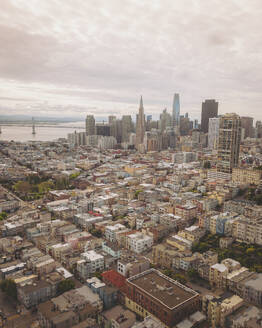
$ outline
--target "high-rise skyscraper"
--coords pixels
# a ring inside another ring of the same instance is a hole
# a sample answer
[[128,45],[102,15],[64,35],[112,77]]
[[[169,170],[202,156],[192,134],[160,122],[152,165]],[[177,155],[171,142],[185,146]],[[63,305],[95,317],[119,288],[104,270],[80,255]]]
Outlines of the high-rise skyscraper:
[[241,118],[236,114],[232,113],[230,114],[226,114],[221,116],[220,120],[219,129],[218,154],[217,169],[220,173],[221,172],[229,174],[232,173],[232,168],[237,167],[239,159],[239,153],[241,138]]
[[177,93],[174,94],[173,103],[173,107],[172,114],[173,124],[174,126],[178,126],[180,123],[180,101],[179,94]]
[[106,123],[102,122],[104,123],[97,123],[95,129],[96,135],[105,136],[110,136],[110,125]]
[[136,121],[136,149],[138,149],[139,145],[143,144],[145,132],[145,119],[143,103],[142,95],[140,99],[139,113],[137,114]]
[[115,137],[118,143],[121,143],[122,139],[122,129],[121,124],[122,124],[121,120],[117,119],[116,116],[110,115],[108,118],[108,120],[110,128],[110,136],[111,136]]
[[252,117],[243,117],[242,115],[241,120],[241,127],[245,129],[244,132],[244,138],[246,138],[250,137],[250,138],[254,136],[253,119]]
[[190,130],[193,128],[193,125],[188,116],[187,114],[187,117],[183,116],[180,117],[180,122],[179,129],[180,130],[176,129],[175,133],[176,132],[177,134],[178,130],[181,136],[183,136],[188,135]]
[[128,142],[129,140],[129,136],[133,129],[133,124],[131,115],[123,115],[122,118],[121,124],[121,128],[122,142]]
[[257,121],[256,124],[255,133],[255,137],[258,138],[262,138],[262,123],[261,121]]
[[205,133],[209,132],[208,131],[209,118],[217,117],[218,113],[218,102],[217,102],[213,99],[208,99],[203,102],[202,103],[201,123],[201,130]]
[[97,134],[95,132],[95,119],[93,115],[87,115],[86,120],[86,135],[93,135]]
[[167,109],[164,109],[162,113],[160,115],[160,128],[162,133],[167,127],[173,126],[172,125],[172,119],[171,115],[167,112]]
[[217,149],[218,146],[219,132],[220,117],[215,117],[217,118],[211,118],[209,119],[208,136],[208,148],[211,149]]

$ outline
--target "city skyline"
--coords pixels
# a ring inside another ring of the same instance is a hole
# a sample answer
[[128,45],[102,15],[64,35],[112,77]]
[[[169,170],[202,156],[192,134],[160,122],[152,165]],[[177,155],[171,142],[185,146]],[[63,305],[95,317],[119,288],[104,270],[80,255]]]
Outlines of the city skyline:
[[[186,4],[180,1],[136,1],[123,3],[115,0],[95,3],[79,1],[69,1],[65,4],[60,1],[7,1],[3,0],[1,4],[1,13],[0,38],[2,46],[0,65],[1,78],[0,103],[0,114],[25,114],[33,116],[70,116],[84,117],[88,114],[102,116],[128,113],[136,115],[138,95],[143,94],[146,112],[157,116],[166,106],[171,112],[173,92],[179,93],[181,98],[181,115],[189,111],[190,117],[200,119],[201,104],[204,99],[217,99],[220,104],[219,113],[236,112],[243,117],[248,109],[249,115],[257,120],[262,119],[261,107],[262,97],[260,92],[261,78],[261,43],[258,32],[262,26],[260,1],[228,1],[222,7],[220,1],[191,1]],[[134,14],[138,18],[133,21]]]

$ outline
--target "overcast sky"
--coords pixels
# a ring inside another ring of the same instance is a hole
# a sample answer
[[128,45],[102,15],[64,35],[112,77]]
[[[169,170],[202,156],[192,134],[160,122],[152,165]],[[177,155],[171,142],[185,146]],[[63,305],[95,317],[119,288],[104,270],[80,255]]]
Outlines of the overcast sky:
[[191,118],[200,118],[201,102],[206,98],[214,98],[219,100],[219,113],[232,112],[253,116],[257,119],[262,119],[262,0],[77,0],[0,0],[0,114],[27,114],[37,116],[78,116],[83,117],[88,113],[102,116],[111,115],[133,114],[137,112],[140,94],[143,95],[146,114],[158,114],[165,106],[171,111],[173,92],[179,92],[181,100],[181,113],[189,112]]

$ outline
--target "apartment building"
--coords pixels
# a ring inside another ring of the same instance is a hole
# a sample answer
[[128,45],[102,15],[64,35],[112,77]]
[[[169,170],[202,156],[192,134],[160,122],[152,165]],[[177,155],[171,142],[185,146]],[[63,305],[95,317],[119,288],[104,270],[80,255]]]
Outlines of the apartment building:
[[53,292],[52,285],[44,280],[39,280],[41,281],[34,282],[30,284],[27,284],[23,286],[19,286],[17,289],[17,297],[18,299],[27,309],[39,304],[39,303],[47,301],[47,300],[56,295]]
[[167,245],[159,244],[155,246],[154,245],[152,252],[152,259],[154,264],[159,266],[163,268],[172,268],[173,264],[173,258],[177,255],[178,251],[174,249],[174,248]]
[[91,264],[91,271],[92,273],[98,271],[102,271],[104,268],[104,256],[95,252],[94,250],[90,250],[90,251],[85,252],[81,254],[81,257],[88,262],[92,263]]
[[105,231],[105,238],[111,242],[116,242],[117,238],[117,234],[120,233],[127,231],[125,232],[129,231],[128,230],[125,226],[119,223],[118,223],[114,225],[110,225],[106,226]]
[[129,250],[138,254],[151,249],[153,245],[153,237],[146,235],[140,232],[136,232],[136,233],[128,235],[127,238],[127,246]]
[[200,226],[193,225],[192,226],[185,228],[185,229],[178,232],[178,235],[192,242],[192,243],[197,242],[200,238],[204,236],[205,232],[205,229],[198,227]]
[[250,184],[255,185],[259,185],[261,180],[262,172],[261,170],[250,169],[244,168],[233,168],[232,171],[232,181],[240,185],[248,185]]
[[123,276],[128,278],[137,274],[145,271],[149,269],[150,268],[150,264],[149,260],[141,256],[142,257],[137,257],[137,255],[136,254],[134,258],[133,256],[123,257],[117,261],[117,272],[121,274]]
[[228,274],[238,270],[242,267],[241,266],[239,262],[229,258],[224,260],[220,263],[217,263],[211,266],[209,270],[209,279],[210,285],[217,288],[224,289],[226,286],[226,281]]
[[197,214],[197,206],[191,205],[177,205],[175,208],[175,214],[176,216],[180,216],[182,218],[188,220],[195,218],[196,218]]

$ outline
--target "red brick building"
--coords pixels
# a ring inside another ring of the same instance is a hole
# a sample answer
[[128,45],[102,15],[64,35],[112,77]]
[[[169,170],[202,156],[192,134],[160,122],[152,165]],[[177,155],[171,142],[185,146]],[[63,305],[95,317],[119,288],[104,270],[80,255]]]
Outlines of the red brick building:
[[160,272],[154,269],[150,269],[135,276],[133,276],[126,280],[126,300],[125,305],[140,316],[145,317],[151,314],[156,317],[162,322],[169,327],[172,327],[196,311],[200,310],[200,297],[198,293],[191,289],[164,275]]

